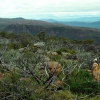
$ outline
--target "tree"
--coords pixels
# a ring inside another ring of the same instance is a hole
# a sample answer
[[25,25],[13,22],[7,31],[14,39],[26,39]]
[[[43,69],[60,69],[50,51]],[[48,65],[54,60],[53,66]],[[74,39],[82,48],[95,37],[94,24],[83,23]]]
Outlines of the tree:
[[38,35],[39,39],[45,41],[46,35],[46,33],[44,32],[40,32]]

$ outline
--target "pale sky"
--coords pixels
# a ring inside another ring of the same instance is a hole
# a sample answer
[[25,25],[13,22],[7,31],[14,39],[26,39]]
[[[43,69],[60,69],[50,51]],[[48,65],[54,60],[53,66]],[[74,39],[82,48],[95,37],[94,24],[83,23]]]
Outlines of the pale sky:
[[44,18],[54,18],[59,17],[63,18],[68,17],[79,17],[96,16],[100,16],[100,0],[0,0],[0,17],[7,18],[13,18],[18,17],[29,18],[34,19],[34,18],[38,19],[39,17],[39,19]]

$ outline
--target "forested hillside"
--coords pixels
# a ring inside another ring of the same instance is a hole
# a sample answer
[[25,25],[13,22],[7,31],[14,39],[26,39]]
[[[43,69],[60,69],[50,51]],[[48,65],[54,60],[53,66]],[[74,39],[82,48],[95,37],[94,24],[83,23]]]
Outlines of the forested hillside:
[[4,30],[3,29],[9,25],[13,24],[17,25],[15,24],[19,24],[20,26],[20,24],[29,25],[33,25],[46,26],[54,25],[56,24],[52,24],[45,21],[37,20],[32,20],[20,18],[0,18],[0,32]]
[[60,26],[62,25],[58,26],[57,25],[53,26],[48,26],[32,25],[26,25],[22,24],[24,25],[20,24],[22,25],[18,24],[14,24],[10,25],[5,28],[4,27],[4,31],[8,32],[9,33],[15,33],[19,34],[26,33],[35,35],[42,31],[44,31],[48,34],[56,37],[60,37],[60,36],[75,40],[77,39],[78,40],[90,39],[94,41],[94,43],[100,43],[100,31],[99,29],[83,28],[76,27],[66,26]]
[[94,43],[100,44],[100,29],[91,28],[77,27],[68,26],[56,23],[51,23],[43,21],[37,20],[30,20],[21,18],[9,19],[1,18],[0,21],[0,31],[5,31],[9,33],[15,33],[20,34],[24,33],[31,34],[35,35],[42,31],[45,31],[47,34],[58,37],[62,37],[60,36],[75,40],[77,39],[78,40],[90,39],[94,41]]
[[[57,38],[44,32],[41,32],[35,35],[27,34],[18,34],[2,32],[0,34],[0,100],[99,100],[100,98],[100,74],[98,74],[99,70],[98,65],[100,62],[100,45],[95,45],[92,40],[73,40],[63,37],[59,37]],[[98,71],[96,70],[97,74],[93,73],[95,68],[96,67],[92,64],[97,64]]]

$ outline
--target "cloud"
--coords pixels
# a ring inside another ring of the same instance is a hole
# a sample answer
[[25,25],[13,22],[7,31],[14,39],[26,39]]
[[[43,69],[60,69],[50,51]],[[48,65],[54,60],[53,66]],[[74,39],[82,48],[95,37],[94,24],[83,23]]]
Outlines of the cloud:
[[0,17],[19,17],[17,16],[21,17],[32,18],[35,16],[35,17],[41,15],[47,16],[47,14],[49,18],[49,15],[52,15],[60,17],[65,16],[90,16],[88,15],[94,16],[92,15],[97,16],[99,16],[100,14],[100,0],[19,0],[21,1],[15,0],[2,0],[4,1],[0,1],[0,13],[1,11]]

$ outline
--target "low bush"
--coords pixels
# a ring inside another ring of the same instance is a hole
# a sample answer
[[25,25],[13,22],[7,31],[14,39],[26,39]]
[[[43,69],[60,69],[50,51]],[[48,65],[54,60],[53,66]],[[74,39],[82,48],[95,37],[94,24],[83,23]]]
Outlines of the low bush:
[[57,50],[55,51],[59,54],[62,54],[62,52],[66,52],[72,54],[76,53],[75,52],[74,50],[64,48],[60,48]]
[[65,82],[70,86],[70,89],[72,92],[82,94],[80,93],[85,94],[93,94],[91,93],[95,94],[100,92],[100,84],[97,83],[99,82],[93,81],[92,82],[92,77],[88,72],[83,70],[79,70],[75,69],[71,74],[69,77],[69,80]]
[[7,45],[9,49],[18,49],[22,47],[23,46],[19,43],[11,43]]

